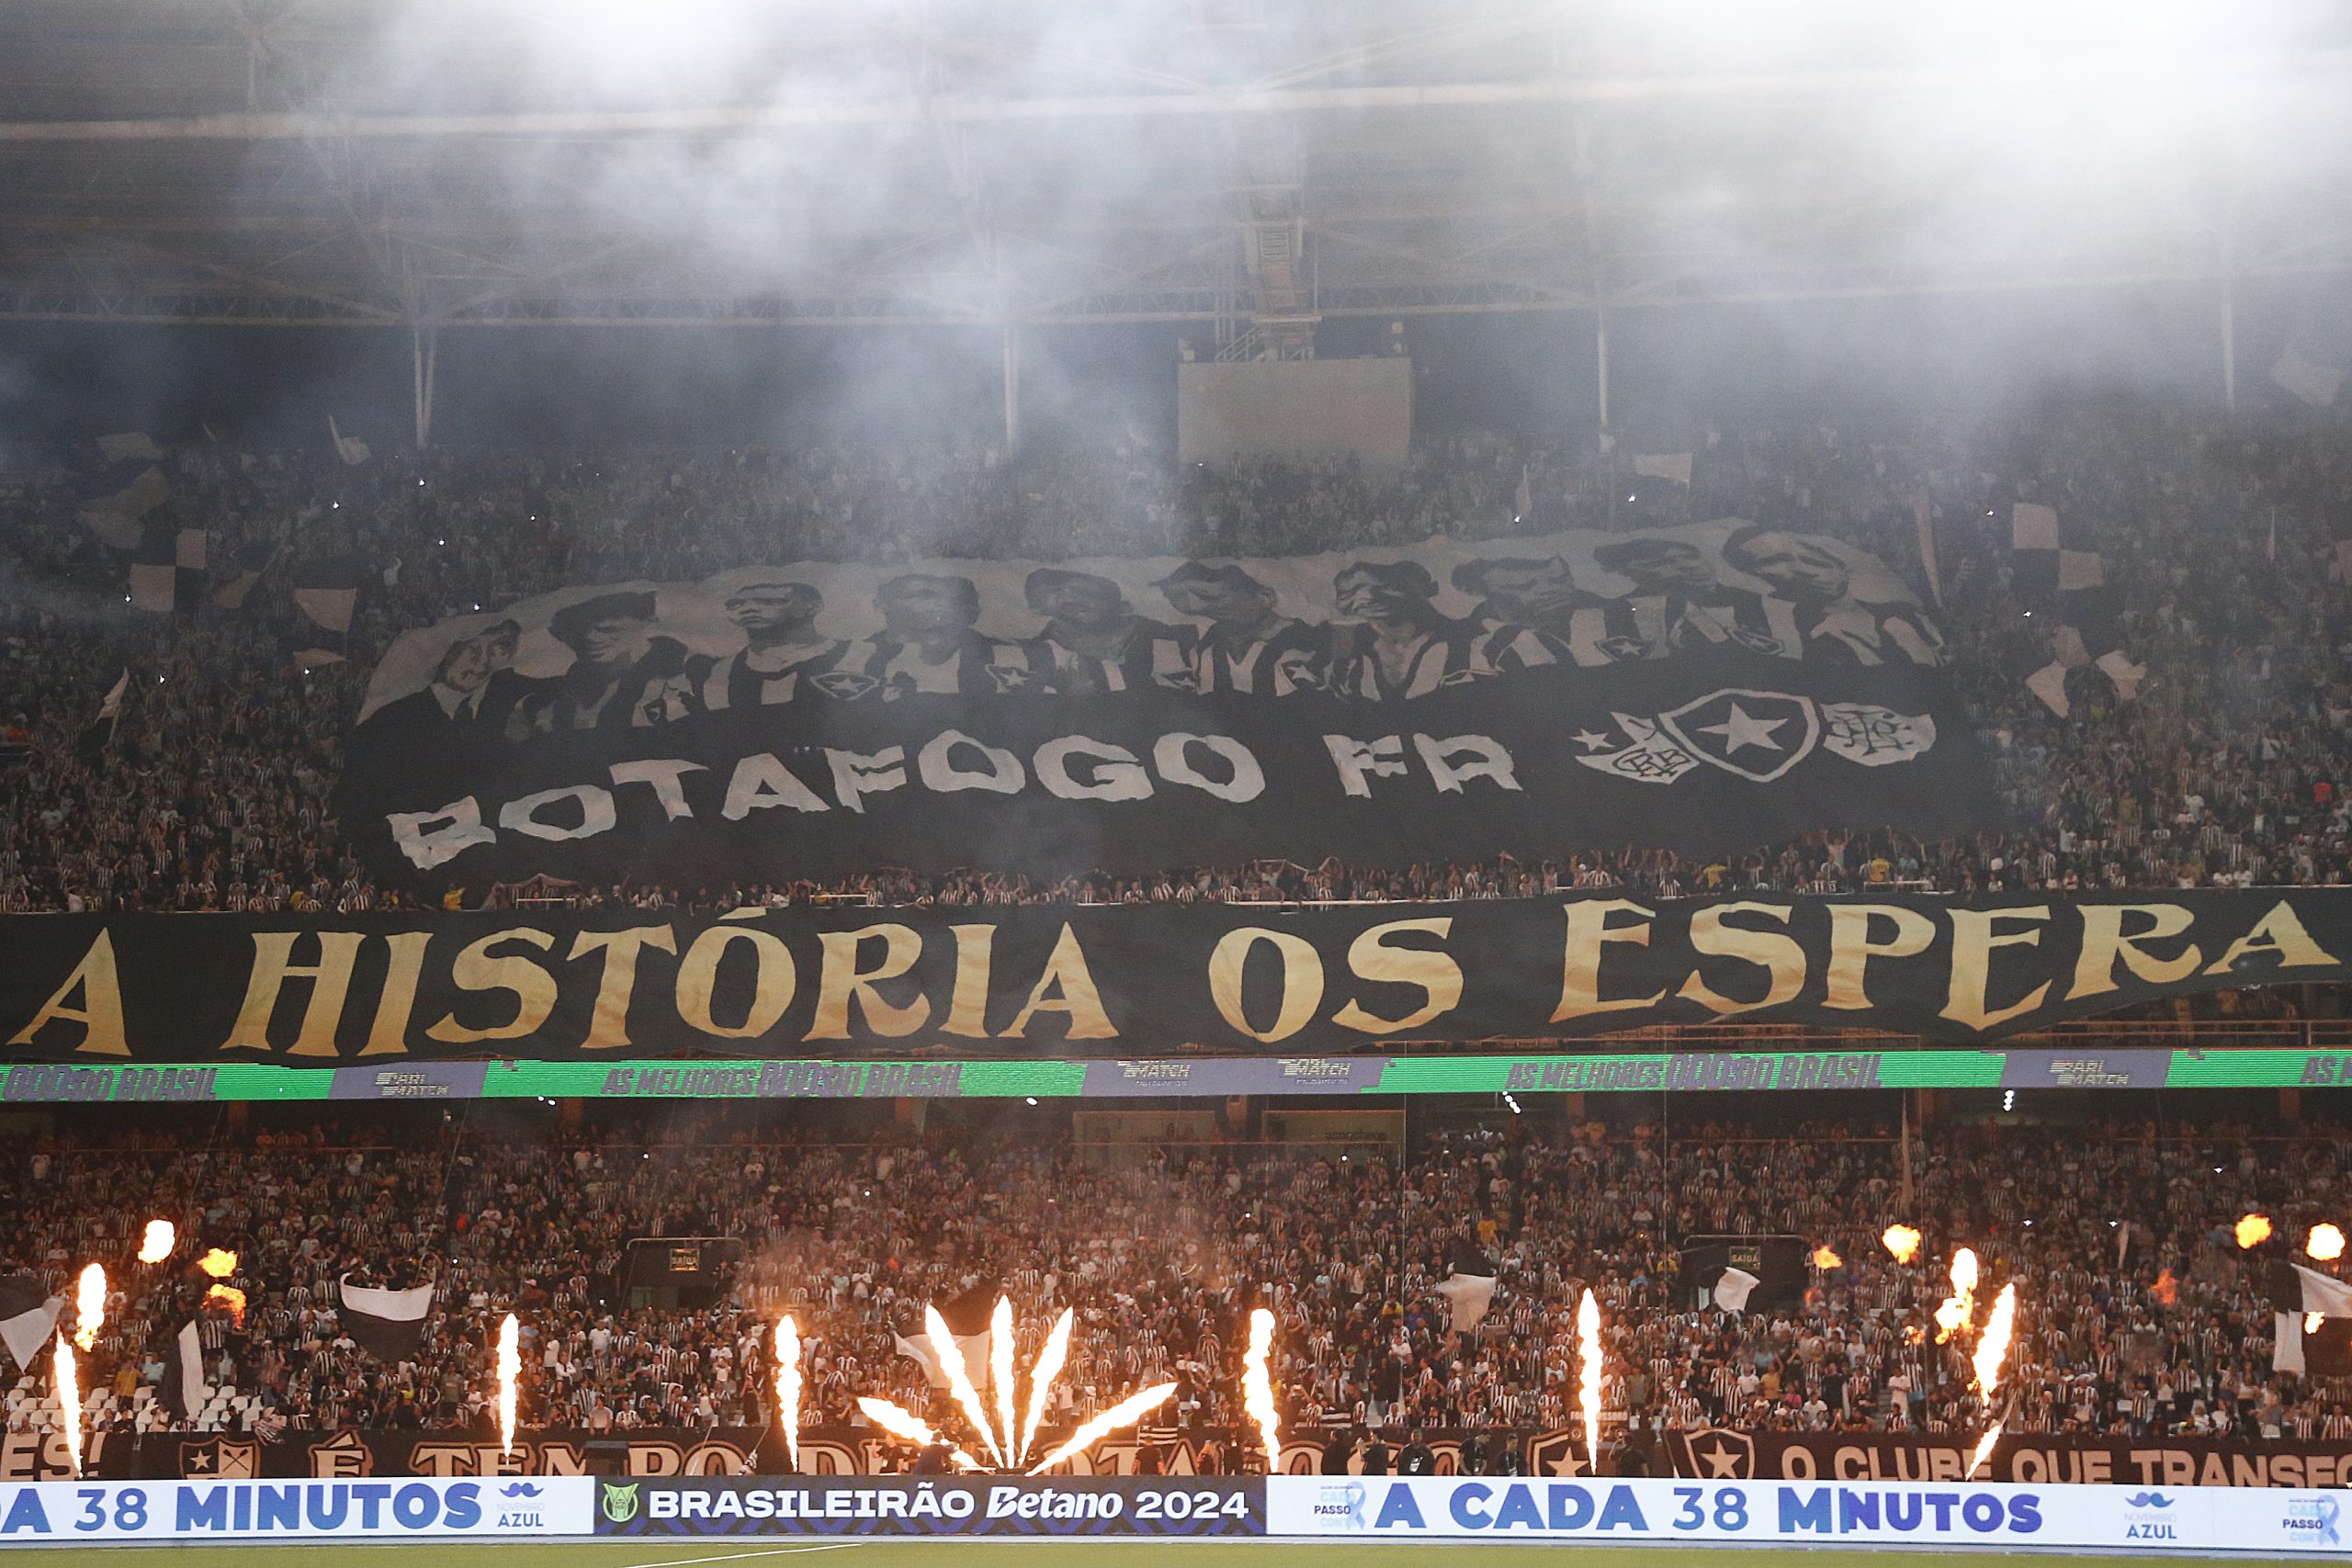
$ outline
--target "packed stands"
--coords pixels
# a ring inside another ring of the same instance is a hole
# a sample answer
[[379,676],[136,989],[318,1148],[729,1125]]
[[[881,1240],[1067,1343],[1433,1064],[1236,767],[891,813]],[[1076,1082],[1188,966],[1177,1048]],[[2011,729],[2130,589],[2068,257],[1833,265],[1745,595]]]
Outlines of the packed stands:
[[[2352,1149],[2335,1126],[2187,1126],[2140,1120],[2048,1128],[1951,1125],[1904,1140],[1869,1120],[1759,1125],[1519,1120],[1422,1135],[1402,1160],[1262,1145],[1140,1144],[1116,1161],[990,1120],[958,1132],[797,1122],[791,1134],[692,1113],[559,1133],[550,1123],[492,1128],[385,1114],[237,1137],[89,1126],[0,1153],[0,1179],[17,1199],[0,1223],[0,1275],[28,1267],[66,1294],[85,1260],[107,1259],[118,1292],[90,1364],[110,1430],[168,1424],[153,1394],[168,1344],[207,1283],[186,1268],[197,1247],[231,1247],[251,1303],[242,1328],[216,1311],[200,1319],[214,1404],[190,1418],[206,1428],[484,1428],[496,1319],[512,1308],[527,1325],[525,1425],[605,1429],[759,1425],[766,1325],[791,1310],[810,1339],[810,1424],[848,1424],[854,1395],[880,1393],[953,1420],[893,1337],[920,1331],[921,1309],[986,1285],[1017,1303],[1023,1365],[1063,1305],[1080,1316],[1058,1425],[1094,1413],[1141,1384],[1180,1377],[1187,1391],[1162,1419],[1178,1427],[1238,1424],[1238,1315],[1261,1302],[1279,1311],[1274,1383],[1292,1430],[1540,1429],[1569,1417],[1574,1306],[1590,1283],[1609,1323],[1611,1424],[1632,1442],[1716,1423],[1808,1430],[1964,1432],[1983,1425],[1962,1344],[1938,1345],[1932,1317],[1955,1247],[1982,1254],[1987,1294],[2013,1278],[2021,1289],[2012,1431],[2304,1438],[2352,1437],[2352,1384],[2274,1373],[2261,1256],[2239,1251],[2231,1226],[2247,1210],[2277,1215],[2282,1235],[2349,1206]],[[1813,1270],[1802,1311],[1736,1314],[1696,1307],[1675,1251],[1691,1235],[1776,1233],[1833,1249],[1840,1266]],[[628,1311],[613,1280],[629,1237],[691,1234],[740,1235],[746,1248],[716,1308]],[[336,1323],[336,1280],[436,1286],[435,1309],[415,1359],[385,1365],[358,1351]],[[1484,1324],[1456,1335],[1434,1287],[1463,1246],[1498,1261],[1499,1286]],[[183,1251],[164,1266],[126,1262],[148,1217],[175,1218]],[[1877,1233],[1906,1216],[1928,1233],[1917,1263],[1895,1265]],[[39,1425],[38,1385],[28,1379],[8,1398],[12,1430]]]
[[[95,538],[79,510],[121,476],[86,451],[14,451],[0,476],[0,546],[8,552],[0,699],[15,763],[0,774],[0,909],[365,909],[394,901],[339,844],[326,800],[371,656],[401,630],[571,582],[686,578],[763,559],[1301,551],[1414,539],[1751,515],[1851,539],[1921,578],[1914,498],[1933,497],[1942,622],[1969,707],[1988,741],[2018,826],[1969,842],[1928,843],[1866,827],[1698,863],[1640,848],[1473,864],[1201,868],[1040,885],[989,866],[934,879],[883,870],[834,886],[578,889],[582,900],[712,906],[845,894],[884,903],[1474,897],[1622,884],[1656,897],[1758,886],[1816,892],[1893,884],[1954,891],[2341,882],[2352,859],[2344,781],[2352,689],[2344,673],[2352,622],[2338,538],[2352,513],[2352,446],[2319,414],[2251,424],[2136,402],[2072,396],[1984,427],[1800,425],[1706,433],[1688,489],[1576,444],[1459,437],[1426,443],[1404,470],[1376,477],[1348,465],[1255,462],[1181,471],[1146,451],[431,452],[344,467],[331,452],[247,454],[211,445],[168,456],[170,499],[153,517],[210,532],[209,570],[191,615],[145,615],[125,603],[122,555]],[[2101,681],[2061,720],[2021,684],[2051,648],[2012,589],[2007,506],[2023,497],[2096,521],[2145,682],[2129,702]],[[365,563],[346,660],[326,663],[288,587],[325,559]],[[104,694],[128,670],[130,685],[110,743],[89,731]]]

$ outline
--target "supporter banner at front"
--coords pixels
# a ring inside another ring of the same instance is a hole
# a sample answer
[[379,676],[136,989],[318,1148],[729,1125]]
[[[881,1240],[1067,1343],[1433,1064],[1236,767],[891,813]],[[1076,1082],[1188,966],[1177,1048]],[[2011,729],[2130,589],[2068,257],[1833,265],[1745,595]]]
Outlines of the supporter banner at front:
[[[2352,1441],[2244,1441],[2155,1437],[2131,1438],[2028,1433],[2004,1437],[1986,1463],[1982,1479],[2047,1484],[2056,1483],[2155,1487],[2352,1488]],[[1945,1438],[1862,1433],[1814,1433],[1710,1427],[1665,1435],[1666,1452],[1674,1474],[1703,1480],[1769,1480],[1953,1483],[1967,1476],[1976,1441],[1969,1433]],[[1538,1468],[1551,1443],[1565,1456],[1567,1434],[1535,1439]]]
[[[0,1038],[15,1060],[355,1064],[388,1072],[422,1058],[523,1057],[622,1064],[643,1054],[827,1056],[916,1053],[1139,1058],[1186,1047],[1291,1059],[1400,1042],[1574,1037],[1659,1023],[1782,1021],[1972,1042],[2170,995],[2227,987],[2346,979],[2352,948],[2352,889],[2316,888],[1999,899],[1748,897],[1646,903],[1606,892],[1530,899],[1281,909],[1225,904],[889,909],[786,908],[688,919],[634,910],[342,917],[0,916]],[[1615,1084],[1563,1067],[1500,1086],[1514,1089],[1873,1087],[1875,1053],[1825,1053],[1812,1077],[1770,1055],[1688,1058],[1655,1082]],[[1088,1093],[1155,1092],[1157,1076],[1105,1067]],[[414,1083],[423,1094],[463,1093],[471,1077],[437,1068]],[[2159,1064],[2116,1052],[2126,1082],[2154,1078]],[[156,1079],[153,1099],[201,1095],[201,1084]],[[634,1077],[570,1092],[645,1092]],[[1325,1072],[1345,1092],[1352,1067]]]
[[346,752],[340,819],[381,874],[418,886],[476,886],[533,875],[690,887],[835,876],[890,863],[936,872],[968,866],[1035,875],[1336,856],[1365,865],[1635,844],[1699,852],[1752,845],[1814,828],[1894,825],[1932,839],[1996,820],[1988,775],[1945,680],[1946,646],[1933,621],[1883,563],[1835,540],[1724,521],[1627,536],[1590,532],[1255,560],[946,561],[740,568],[697,582],[579,587],[404,635],[380,662]]
[[[502,1479],[516,1477],[720,1478],[791,1472],[781,1437],[772,1427],[594,1432],[573,1429],[525,1430],[509,1451],[489,1432],[340,1430],[290,1431],[270,1443],[239,1433],[89,1433],[86,1471],[106,1479]],[[2172,1437],[2113,1439],[2077,1434],[2017,1433],[2000,1439],[1977,1480],[2038,1484],[2081,1483],[2172,1488],[2352,1488],[2352,1441],[2244,1441]],[[1661,1436],[1646,1467],[1654,1472],[1708,1482],[1778,1481],[1955,1484],[1967,1476],[1975,1438],[1867,1433],[1799,1433],[1712,1427]],[[1102,1440],[1067,1467],[1078,1475],[1193,1477],[1261,1463],[1256,1430],[1125,1431]],[[1439,1474],[1517,1469],[1538,1478],[1588,1476],[1581,1427],[1539,1430],[1422,1430]],[[870,1427],[806,1427],[799,1436],[800,1472],[817,1477],[898,1473],[911,1457],[907,1446]],[[60,1481],[73,1474],[62,1434],[53,1429],[0,1434],[0,1482]],[[1285,1430],[1282,1471],[1310,1475],[1321,1470],[1328,1434],[1313,1427]],[[1611,1469],[1633,1467],[1613,1447]],[[1360,1472],[1360,1446],[1348,1462]]]

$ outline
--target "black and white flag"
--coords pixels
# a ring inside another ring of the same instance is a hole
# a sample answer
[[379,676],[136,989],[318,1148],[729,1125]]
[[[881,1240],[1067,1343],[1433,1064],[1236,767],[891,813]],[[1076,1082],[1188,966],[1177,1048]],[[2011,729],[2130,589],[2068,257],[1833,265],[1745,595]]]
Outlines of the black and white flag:
[[1450,1254],[1450,1275],[1434,1287],[1437,1293],[1447,1300],[1451,1315],[1451,1327],[1458,1333],[1476,1326],[1488,1314],[1498,1280],[1495,1262],[1467,1242],[1456,1242]]
[[2098,668],[2122,700],[2133,700],[2147,671],[2124,654],[2120,599],[2108,581],[2103,557],[2086,525],[2052,507],[2036,502],[2017,502],[2012,509],[2013,582],[2030,609],[2041,609],[2052,616],[2052,661],[2025,677],[2025,684],[2062,718],[2072,713],[2065,684],[2068,671],[2087,666]]
[[989,1387],[992,1315],[994,1303],[1001,1292],[995,1280],[984,1280],[956,1299],[938,1305],[941,1318],[949,1330],[975,1387],[985,1389]]
[[31,1371],[34,1358],[47,1341],[63,1304],[63,1298],[50,1296],[38,1278],[27,1272],[0,1279],[0,1339],[21,1370]]
[[432,1282],[401,1291],[352,1285],[345,1275],[338,1280],[342,1307],[338,1322],[356,1345],[381,1361],[396,1361],[413,1355],[421,1341],[424,1325],[432,1308],[435,1288]]
[[283,547],[265,541],[254,541],[236,553],[234,572],[211,590],[209,602],[217,608],[233,610],[242,609],[253,587],[276,560]]
[[169,486],[159,468],[148,467],[112,491],[88,497],[79,510],[79,519],[105,546],[129,552],[139,548],[144,530],[143,518],[169,498]]
[[211,1393],[204,1380],[203,1351],[198,1324],[192,1319],[184,1325],[168,1345],[159,1394],[175,1419],[185,1421],[204,1409]]
[[2279,1258],[2272,1263],[2267,1282],[2275,1310],[2352,1318],[2352,1283]]
[[2267,1282],[2274,1309],[2274,1370],[2314,1377],[2352,1374],[2352,1283],[2282,1259],[2272,1260]]
[[2274,1314],[2273,1371],[2316,1378],[2352,1376],[2352,1318],[2287,1313]]
[[129,568],[129,598],[136,608],[156,614],[186,613],[194,609],[202,598],[209,568],[209,536],[204,529],[148,529]]
[[297,664],[306,670],[343,661],[347,655],[349,632],[356,605],[361,575],[360,564],[346,555],[310,560],[293,570],[291,597],[311,626],[291,637],[296,646],[289,649]]

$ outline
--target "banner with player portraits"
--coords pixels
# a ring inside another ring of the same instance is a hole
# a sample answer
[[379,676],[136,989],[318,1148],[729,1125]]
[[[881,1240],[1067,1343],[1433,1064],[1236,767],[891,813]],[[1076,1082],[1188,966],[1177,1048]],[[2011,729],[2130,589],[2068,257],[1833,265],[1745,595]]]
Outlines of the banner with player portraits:
[[1880,561],[1838,542],[1728,521],[1632,534],[1580,533],[1270,559],[864,563],[739,569],[701,581],[575,588],[404,635],[379,663],[348,748],[342,820],[382,872],[415,886],[481,886],[524,876],[725,885],[833,876],[882,864],[1046,874],[1226,863],[1263,856],[1379,863],[1632,844],[1702,852],[1819,828],[1893,826],[1936,837],[1994,819],[1985,771],[1947,692],[1945,643],[1932,619]]

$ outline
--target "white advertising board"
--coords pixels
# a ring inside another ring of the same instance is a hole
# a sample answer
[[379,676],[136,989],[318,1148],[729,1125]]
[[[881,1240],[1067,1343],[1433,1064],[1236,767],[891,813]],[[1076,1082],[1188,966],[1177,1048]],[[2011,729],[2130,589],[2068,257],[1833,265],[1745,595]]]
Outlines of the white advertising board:
[[1713,1484],[1675,1479],[1273,1477],[1267,1499],[1270,1536],[1577,1540],[1652,1544],[1682,1540],[1878,1546],[2127,1548],[2143,1551],[2352,1552],[2352,1493],[2301,1490],[2012,1484],[1751,1482]]

